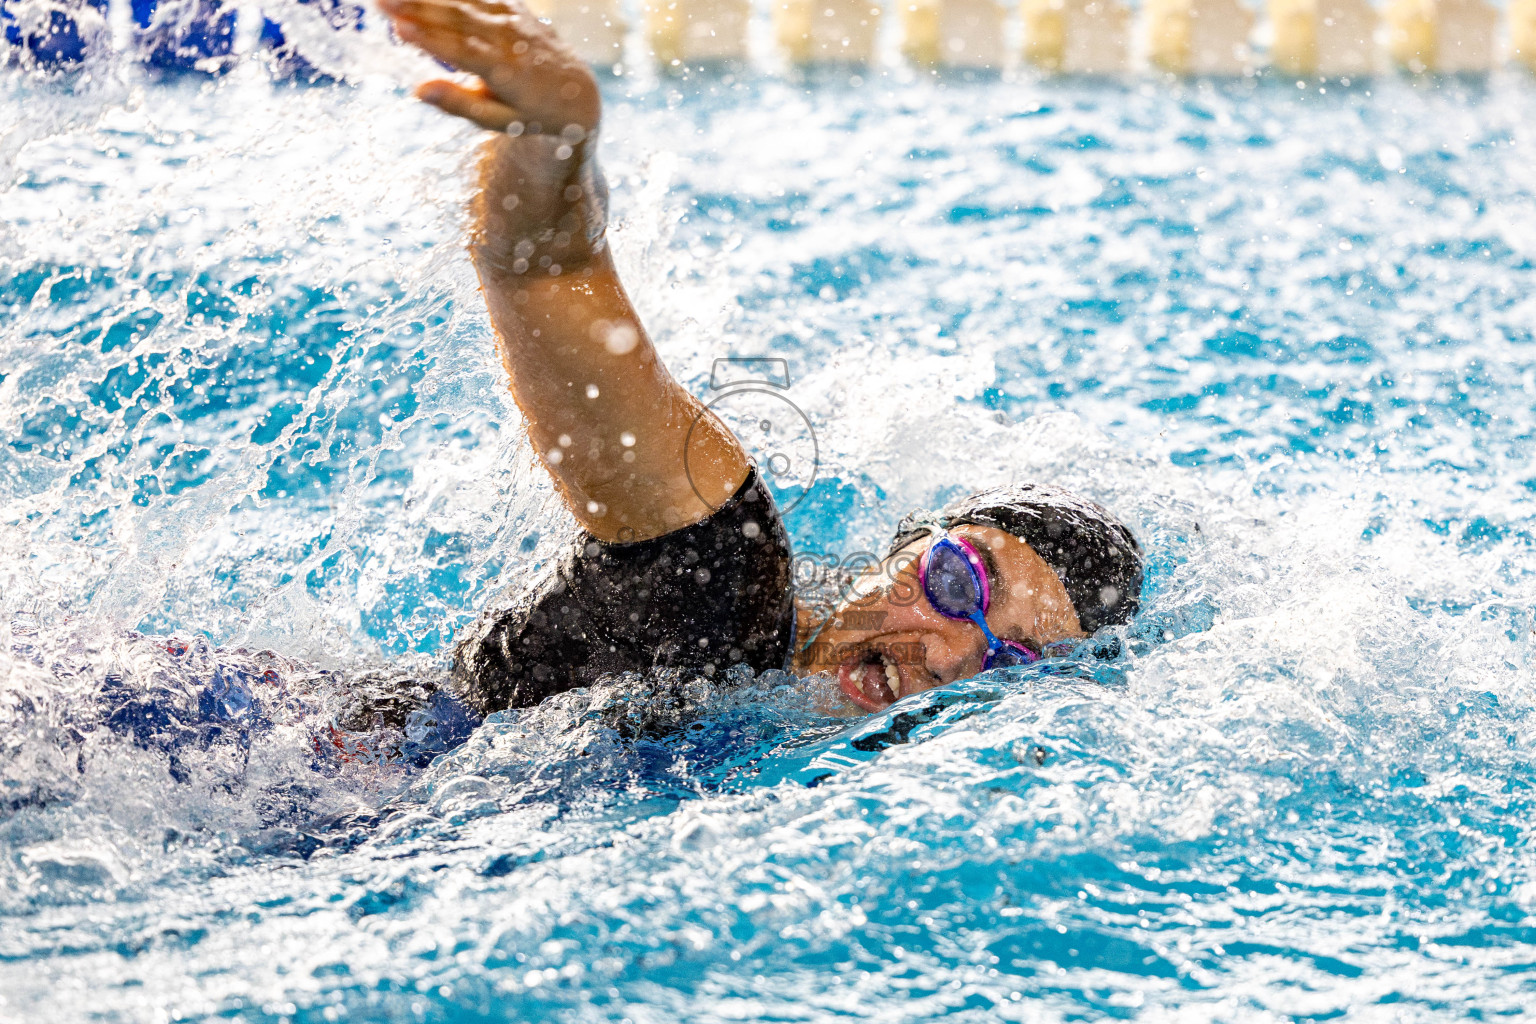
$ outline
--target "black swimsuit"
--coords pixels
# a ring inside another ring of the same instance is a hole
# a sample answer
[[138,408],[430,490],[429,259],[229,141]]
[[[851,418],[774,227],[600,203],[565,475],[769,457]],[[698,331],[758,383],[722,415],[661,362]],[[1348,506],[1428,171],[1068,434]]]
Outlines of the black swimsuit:
[[535,704],[554,693],[591,684],[605,674],[665,667],[712,675],[741,662],[758,672],[786,667],[795,640],[790,543],[773,498],[753,469],[733,497],[705,520],[660,537],[632,543],[604,543],[584,532],[549,579],[519,600],[510,612],[488,617],[458,646],[454,661],[454,689],[482,714]]
[[[452,681],[446,690],[433,680],[388,673],[346,679],[347,702],[314,741],[318,762],[401,759],[421,766],[465,740],[486,713],[534,705],[550,695],[593,683],[606,674],[665,667],[712,676],[742,662],[758,672],[786,667],[794,640],[790,545],[775,504],[754,470],[733,497],[706,520],[658,538],[630,544],[606,544],[584,533],[547,580],[520,596],[512,611],[485,616],[455,652]],[[113,673],[102,686],[99,722],[144,746],[170,753],[172,774],[179,778],[179,752],[231,741],[248,751],[251,735],[293,702],[285,688],[283,674],[303,675],[295,667],[273,668],[277,656],[198,649],[173,639],[152,642],[175,661],[170,674],[207,672],[202,687],[171,687]]]

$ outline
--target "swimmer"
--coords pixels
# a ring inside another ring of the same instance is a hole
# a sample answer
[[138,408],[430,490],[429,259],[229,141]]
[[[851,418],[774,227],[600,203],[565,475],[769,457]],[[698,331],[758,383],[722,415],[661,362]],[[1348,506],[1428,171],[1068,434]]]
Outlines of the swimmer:
[[772,497],[740,442],[662,364],[619,279],[605,238],[607,189],[596,161],[602,106],[595,76],[549,29],[514,0],[378,0],[400,38],[466,76],[425,82],[417,97],[484,130],[469,246],[516,402],[525,416],[530,440],[583,533],[551,577],[522,595],[512,610],[487,616],[457,643],[451,687],[482,714],[533,704],[611,673],[667,667],[713,676],[736,664],[832,677],[846,702],[866,712],[992,668],[1028,664],[1057,644],[1130,619],[1138,607],[1142,574],[1140,549],[1127,527],[1094,503],[1046,486],[1013,484],[902,521],[886,559],[824,612],[795,597],[789,540]]

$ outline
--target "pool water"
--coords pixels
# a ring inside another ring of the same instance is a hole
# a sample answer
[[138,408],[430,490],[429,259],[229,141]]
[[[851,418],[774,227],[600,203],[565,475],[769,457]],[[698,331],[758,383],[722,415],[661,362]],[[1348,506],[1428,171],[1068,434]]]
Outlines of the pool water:
[[707,398],[716,359],[785,359],[790,400],[814,432],[815,474],[784,490],[800,551],[837,561],[880,548],[899,514],[994,481],[1042,478],[1085,492],[1126,517],[1150,555],[1145,609],[1109,659],[1086,650],[913,697],[866,719],[836,719],[790,679],[626,679],[495,717],[424,769],[375,749],[338,752],[322,727],[356,689],[442,675],[454,633],[550,559],[571,531],[524,438],[460,241],[472,132],[415,104],[403,92],[427,67],[367,33],[349,41],[330,85],[276,84],[253,62],[217,79],[167,79],[114,63],[59,77],[7,71],[0,100],[0,976],[0,1018],[475,1021],[1438,1020],[1526,1014],[1536,965],[1533,493],[1536,489],[1536,85],[1525,76],[1360,83],[971,80],[898,70],[803,77],[768,70],[608,80],[604,159],[616,197],[613,242],[631,292],[670,366]]

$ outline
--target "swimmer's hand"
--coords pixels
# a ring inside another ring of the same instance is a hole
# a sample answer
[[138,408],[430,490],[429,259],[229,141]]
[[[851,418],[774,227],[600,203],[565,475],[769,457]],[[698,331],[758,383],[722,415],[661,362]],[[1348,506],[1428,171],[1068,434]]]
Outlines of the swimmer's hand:
[[607,190],[593,156],[602,103],[592,71],[517,0],[378,0],[400,37],[453,67],[478,77],[466,84],[442,79],[426,82],[415,91],[422,100],[495,133],[481,148],[480,185],[474,202],[470,250],[481,277],[505,282],[586,273],[604,247]]
[[452,67],[477,77],[467,84],[435,79],[417,89],[420,99],[493,132],[480,148],[479,185],[472,202],[469,246],[515,399],[525,418],[530,439],[575,519],[599,541],[626,542],[657,537],[705,518],[737,492],[751,467],[737,439],[666,371],[622,285],[605,239],[607,189],[594,161],[601,100],[593,73],[517,0],[378,0],[400,37]]
[[380,9],[390,18],[398,36],[454,68],[477,77],[467,85],[441,78],[419,85],[415,94],[424,101],[491,131],[562,136],[569,142],[594,133],[600,121],[600,94],[592,71],[518,0],[379,0]]

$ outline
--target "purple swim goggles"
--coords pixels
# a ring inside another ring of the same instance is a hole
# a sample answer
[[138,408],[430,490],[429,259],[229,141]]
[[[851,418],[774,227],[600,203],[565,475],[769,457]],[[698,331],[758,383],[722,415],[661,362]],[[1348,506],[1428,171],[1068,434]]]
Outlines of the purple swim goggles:
[[919,580],[927,600],[936,611],[948,618],[973,622],[984,634],[989,648],[982,670],[1026,665],[1039,659],[1040,655],[1022,644],[997,637],[986,623],[985,614],[990,604],[990,587],[984,560],[975,546],[962,537],[946,534],[933,542],[922,556],[919,565]]

